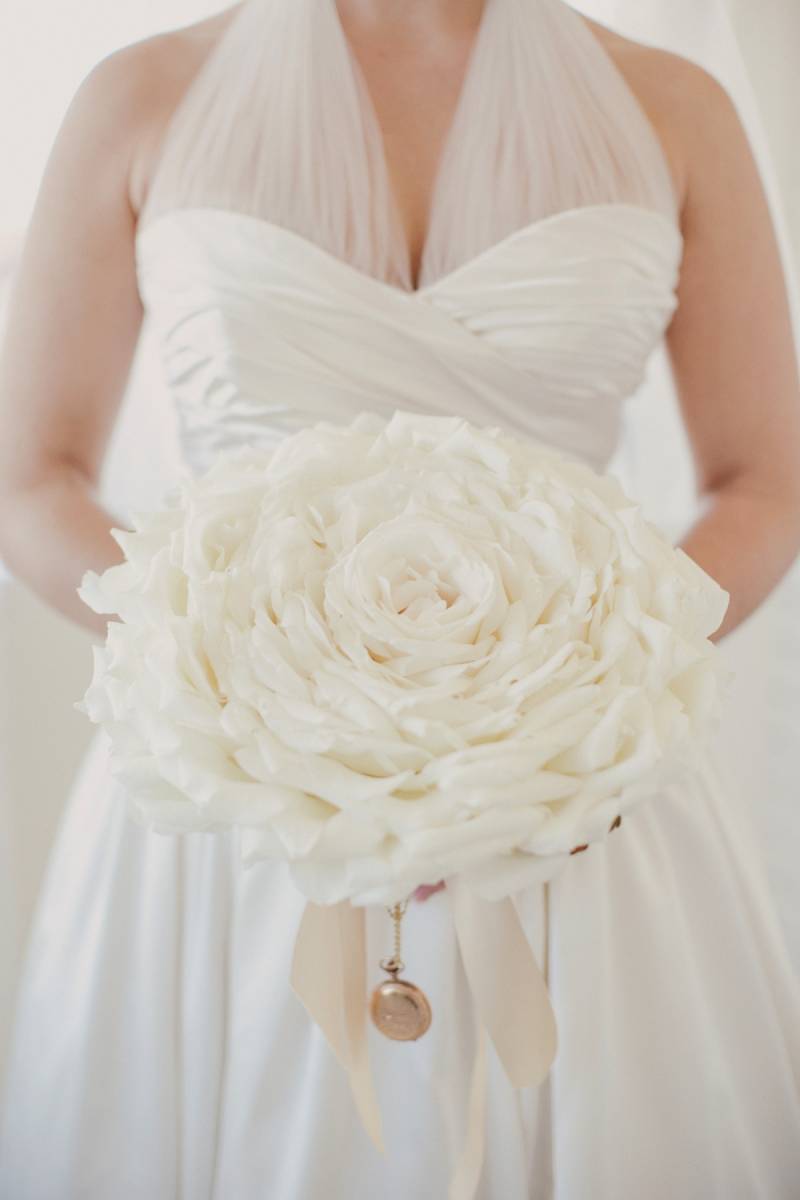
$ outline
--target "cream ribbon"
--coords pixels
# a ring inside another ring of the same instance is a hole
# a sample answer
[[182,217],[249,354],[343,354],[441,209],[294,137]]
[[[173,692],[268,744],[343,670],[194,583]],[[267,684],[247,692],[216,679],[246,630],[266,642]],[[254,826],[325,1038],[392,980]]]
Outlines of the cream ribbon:
[[[477,1048],[471,1076],[467,1106],[467,1130],[464,1147],[449,1186],[448,1200],[473,1200],[479,1181],[484,1157],[487,1068],[487,1030],[511,1083],[516,1087],[537,1086],[545,1079],[557,1051],[557,1027],[547,988],[511,898],[491,903],[473,894],[456,876],[446,880],[461,957],[476,1006]],[[364,907],[345,901],[326,907],[308,901],[305,907],[295,943],[291,974],[291,986],[325,1036],[349,1076],[352,1093],[365,1128],[379,1151],[384,1152],[381,1118],[370,1069],[368,1049],[368,1003],[366,973],[366,919]]]

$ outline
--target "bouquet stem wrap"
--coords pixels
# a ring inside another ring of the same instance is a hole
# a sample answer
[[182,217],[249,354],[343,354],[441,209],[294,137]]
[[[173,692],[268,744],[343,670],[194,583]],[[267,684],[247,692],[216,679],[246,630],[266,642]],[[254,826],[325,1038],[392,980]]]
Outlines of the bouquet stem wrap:
[[[546,1076],[555,1057],[557,1045],[556,1022],[544,977],[524,932],[513,900],[487,901],[468,889],[456,875],[446,880],[458,944],[476,1010],[479,1037],[469,1090],[467,1131],[462,1154],[451,1179],[448,1200],[472,1200],[478,1186],[483,1161],[486,1084],[486,1034],[490,1037],[510,1081],[515,1087],[538,1086]],[[368,1048],[365,908],[346,901],[324,906],[308,901],[301,920],[293,955],[291,985],[348,1073],[355,1102],[367,1133],[381,1153],[384,1149],[381,1119],[371,1073]]]

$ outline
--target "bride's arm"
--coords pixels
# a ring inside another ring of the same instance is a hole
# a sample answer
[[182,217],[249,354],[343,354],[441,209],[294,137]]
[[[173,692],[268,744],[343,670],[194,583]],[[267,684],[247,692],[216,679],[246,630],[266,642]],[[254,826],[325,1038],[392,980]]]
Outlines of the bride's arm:
[[800,551],[800,386],[789,307],[777,241],[759,175],[738,115],[726,93],[711,77],[693,67],[679,67],[670,93],[671,120],[679,138],[685,167],[685,187],[682,223],[686,241],[676,313],[667,338],[682,413],[693,453],[698,490],[703,498],[702,514],[681,542],[686,551],[732,595],[729,610],[714,639],[719,640],[749,616],[782,579]]
[[92,613],[75,594],[82,575],[89,568],[100,570],[123,557],[109,530],[118,522],[97,502],[96,489],[104,453],[122,397],[143,318],[136,282],[134,252],[135,215],[129,200],[129,179],[137,136],[154,101],[148,56],[141,44],[110,55],[89,74],[78,89],[62,123],[42,179],[11,298],[0,365],[0,557],[15,574],[64,615],[99,633],[106,620]]

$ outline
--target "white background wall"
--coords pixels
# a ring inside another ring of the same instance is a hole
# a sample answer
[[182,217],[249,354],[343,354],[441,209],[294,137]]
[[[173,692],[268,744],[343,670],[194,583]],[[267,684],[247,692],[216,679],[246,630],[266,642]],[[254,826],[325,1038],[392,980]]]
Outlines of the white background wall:
[[134,0],[128,3],[110,3],[106,0],[0,0],[0,144],[3,162],[12,168],[3,172],[3,185],[0,191],[0,236],[18,233],[25,226],[48,150],[67,105],[80,81],[101,57],[121,46],[159,31],[188,23],[225,8],[227,4],[210,0]]

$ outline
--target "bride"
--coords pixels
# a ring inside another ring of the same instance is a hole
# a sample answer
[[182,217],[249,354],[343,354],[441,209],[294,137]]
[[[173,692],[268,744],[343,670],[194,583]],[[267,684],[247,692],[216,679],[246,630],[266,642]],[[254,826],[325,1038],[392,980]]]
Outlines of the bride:
[[[243,442],[269,444],[319,418],[347,420],[366,407],[458,415],[535,436],[604,470],[619,440],[623,407],[665,337],[705,507],[681,544],[732,596],[719,640],[753,613],[781,580],[800,549],[800,385],[780,256],[757,169],[732,102],[717,82],[683,58],[626,40],[554,0],[248,0],[209,20],[127,47],[98,64],[80,87],[66,115],[42,181],[12,302],[0,375],[0,555],[47,602],[102,637],[105,625],[76,596],[81,577],[121,557],[95,490],[145,312],[153,318],[188,471]],[[20,991],[0,1132],[0,1196],[6,1200],[368,1200],[642,1200],[791,1200],[800,1177],[800,995],[743,815],[726,797],[726,764],[703,756],[690,783],[642,804],[609,840],[575,856],[559,878],[518,897],[519,916],[547,979],[559,1032],[559,1053],[543,1086],[515,1090],[490,1051],[481,1162],[470,1183],[451,1181],[465,1137],[475,1018],[454,936],[448,889],[432,879],[408,907],[404,937],[438,1018],[427,1037],[397,1045],[371,1029],[370,1053],[387,1140],[381,1156],[361,1126],[345,1073],[288,983],[292,948],[304,904],[280,863],[241,867],[236,833],[166,838],[131,823],[109,771],[107,743],[97,736],[70,799],[42,892]],[[368,912],[369,963],[386,953],[389,920],[379,907]]]

